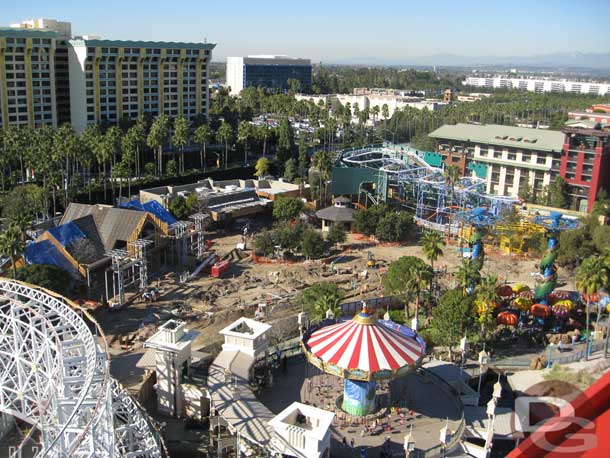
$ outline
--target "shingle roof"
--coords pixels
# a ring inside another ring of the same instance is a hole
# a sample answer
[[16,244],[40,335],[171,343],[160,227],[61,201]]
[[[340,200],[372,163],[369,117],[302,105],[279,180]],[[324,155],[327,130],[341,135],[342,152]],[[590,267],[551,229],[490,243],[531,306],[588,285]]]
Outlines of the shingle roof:
[[345,207],[332,206],[320,210],[316,212],[316,216],[321,219],[327,220],[335,222],[350,222],[354,221],[354,209]]
[[546,151],[561,151],[564,139],[564,134],[558,131],[499,125],[483,125],[459,123],[455,125],[444,125],[427,135],[432,138],[463,141],[502,146],[506,146],[529,150]]
[[70,221],[77,221],[86,216],[91,216],[100,240],[106,251],[114,249],[117,241],[127,241],[143,219],[147,217],[147,213],[135,210],[83,204],[71,203],[62,218],[60,224],[64,224]]

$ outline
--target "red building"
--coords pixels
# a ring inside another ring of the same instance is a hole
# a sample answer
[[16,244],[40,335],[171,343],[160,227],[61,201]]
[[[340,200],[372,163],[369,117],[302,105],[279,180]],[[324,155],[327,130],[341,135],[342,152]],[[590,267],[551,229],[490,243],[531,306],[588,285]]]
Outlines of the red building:
[[565,136],[560,167],[560,174],[569,185],[571,198],[576,201],[576,208],[590,212],[600,190],[604,189],[609,190],[610,186],[610,124],[603,124],[590,119],[569,121],[562,130]]

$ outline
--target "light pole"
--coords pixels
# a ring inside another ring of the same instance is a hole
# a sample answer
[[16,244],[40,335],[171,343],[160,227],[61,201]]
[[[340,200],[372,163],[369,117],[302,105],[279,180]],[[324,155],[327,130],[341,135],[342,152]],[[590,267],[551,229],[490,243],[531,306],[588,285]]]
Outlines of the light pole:
[[[549,350],[548,359],[547,363],[546,368],[550,368],[552,365],[552,355],[554,347],[554,344],[551,342],[549,345]],[[588,346],[588,341],[587,344]]]

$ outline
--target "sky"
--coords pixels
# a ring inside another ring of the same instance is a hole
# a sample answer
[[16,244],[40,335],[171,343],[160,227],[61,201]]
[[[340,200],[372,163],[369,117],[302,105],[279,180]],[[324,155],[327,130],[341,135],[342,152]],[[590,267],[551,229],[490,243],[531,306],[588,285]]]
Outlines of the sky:
[[441,54],[469,56],[525,56],[563,52],[610,52],[610,29],[607,24],[610,13],[610,0],[379,0],[375,1],[319,0],[298,1],[288,0],[229,0],[221,1],[199,0],[79,0],[6,0],[0,9],[0,26],[24,19],[42,17],[71,21],[73,34],[97,34],[104,38],[170,41],[206,41],[217,44],[213,60],[223,60],[226,56],[256,54],[283,54],[311,59],[315,62],[376,64],[408,62],[411,58]]

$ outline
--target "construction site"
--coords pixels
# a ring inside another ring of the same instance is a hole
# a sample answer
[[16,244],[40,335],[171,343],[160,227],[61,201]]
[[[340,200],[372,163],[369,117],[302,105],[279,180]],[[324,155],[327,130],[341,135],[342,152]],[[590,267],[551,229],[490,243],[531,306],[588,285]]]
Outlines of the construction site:
[[[304,189],[244,181],[221,185],[208,182],[175,189],[170,187],[146,190],[143,198],[115,207],[71,203],[57,226],[44,231],[27,248],[22,263],[53,263],[69,272],[81,286],[83,300],[73,306],[84,313],[97,331],[90,351],[111,356],[106,374],[120,382],[132,416],[142,415],[139,440],[122,446],[120,433],[104,447],[144,451],[139,456],[227,456],[259,456],[268,452],[299,457],[326,457],[331,443],[355,437],[352,431],[341,432],[343,423],[369,431],[369,424],[359,417],[320,404],[329,396],[341,396],[341,390],[326,375],[309,369],[292,356],[309,351],[304,339],[317,329],[295,300],[301,291],[326,280],[339,287],[342,293],[340,319],[360,316],[366,326],[392,327],[388,310],[405,308],[405,299],[388,295],[381,284],[390,263],[404,256],[425,257],[415,235],[403,243],[383,243],[355,232],[317,259],[289,261],[280,256],[267,258],[255,254],[254,237],[270,226],[270,214],[265,209],[278,192],[300,197]],[[324,212],[329,221],[352,205],[361,209],[380,202],[412,212],[419,226],[444,233],[447,249],[435,265],[436,292],[454,288],[460,283],[455,274],[465,258],[476,260],[485,248],[486,257],[480,273],[496,275],[500,283],[529,284],[538,268],[539,254],[533,241],[558,232],[560,216],[545,220],[522,209],[514,199],[483,194],[481,179],[473,176],[448,184],[441,170],[429,166],[414,151],[375,147],[341,152],[333,168],[332,193],[336,196],[334,212]],[[405,412],[414,411],[413,395],[405,395],[403,375],[411,374],[410,386],[432,391],[423,396],[445,396],[455,406],[445,424],[443,407],[429,411],[421,404],[423,422],[414,431],[420,447],[432,456],[443,447],[429,434],[429,427],[459,430],[451,445],[456,447],[465,429],[464,407],[442,382],[428,387],[429,369],[418,369],[426,352],[424,344],[415,358],[408,358],[387,383],[380,385],[380,399],[393,399],[403,411],[393,427],[388,403],[381,411],[385,430],[404,435],[418,423],[411,412],[411,423],[405,423]],[[184,220],[177,220],[166,208],[169,196],[199,193],[202,187],[206,202],[217,199],[212,213],[204,206]],[[287,358],[304,377],[283,392],[276,400],[270,393],[274,375]],[[0,428],[23,445],[34,439],[55,448],[57,442],[44,439],[45,434],[58,434],[41,426],[41,439],[34,438],[20,423],[8,422]],[[551,265],[551,271],[539,274],[550,288],[575,289],[570,274]],[[285,433],[302,416],[325,426],[311,439]],[[397,441],[371,437],[363,441],[373,457],[401,447]],[[35,290],[6,283],[6,301],[38,294]],[[59,450],[77,450],[89,436],[86,428],[78,437],[67,437]],[[331,375],[342,375],[317,360],[318,356],[308,356],[310,363]],[[77,408],[73,414],[94,418],[102,413]],[[39,417],[15,410],[15,417],[27,422]],[[90,395],[109,403],[113,394],[99,391]],[[472,388],[461,386],[461,397],[472,402]],[[318,396],[312,396],[301,383],[316,383]],[[241,402],[248,415],[246,421],[232,404]],[[563,220],[565,228],[576,227],[575,219]],[[110,451],[99,456],[127,456]],[[65,318],[73,327],[75,317]],[[230,210],[232,217],[218,216]],[[106,425],[106,437],[114,431]],[[12,288],[22,288],[14,297]],[[318,452],[307,451],[311,444]]]

